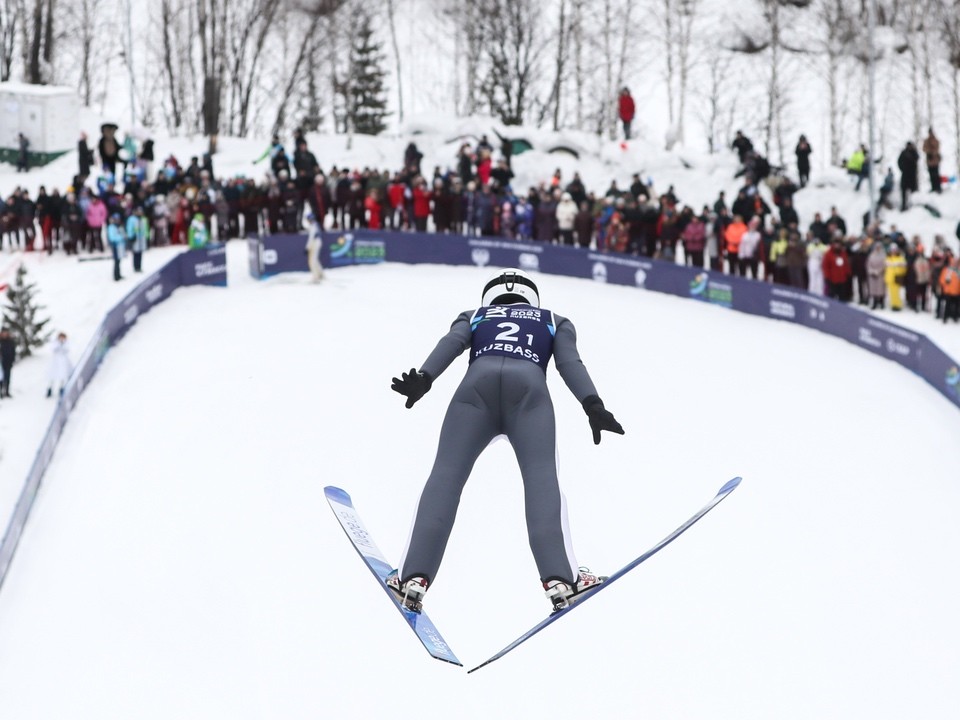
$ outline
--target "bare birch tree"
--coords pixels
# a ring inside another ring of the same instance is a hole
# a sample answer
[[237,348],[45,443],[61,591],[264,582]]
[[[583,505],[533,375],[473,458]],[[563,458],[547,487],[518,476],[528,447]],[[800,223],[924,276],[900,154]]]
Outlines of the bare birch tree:
[[15,54],[18,25],[22,23],[21,5],[15,0],[0,0],[0,81],[6,82],[11,79],[13,65]]
[[584,0],[572,0],[572,16],[570,34],[573,51],[574,90],[575,94],[574,107],[575,126],[579,129],[584,129],[584,94],[586,79],[584,51],[585,44],[584,9]]
[[341,35],[342,26],[338,22],[338,15],[346,4],[346,0],[302,0],[295,10],[297,16],[306,20],[306,26],[299,22],[295,24],[302,27],[302,32],[294,38],[294,48],[296,52],[292,65],[286,72],[286,79],[279,94],[274,94],[272,102],[277,108],[271,130],[271,134],[278,134],[288,121],[287,106],[304,73],[305,61],[310,55],[315,36],[322,27],[327,26],[323,35],[329,47],[328,60],[331,66],[331,82],[335,93],[344,87],[338,73],[336,62],[338,43],[342,40]]
[[246,137],[250,130],[250,117],[252,93],[258,84],[261,62],[265,50],[269,49],[268,40],[281,0],[232,0],[230,10],[227,48],[230,90],[228,106],[229,110],[228,129],[240,137]]
[[924,99],[926,85],[924,81],[925,69],[924,49],[926,45],[925,38],[932,8],[932,0],[907,0],[900,22],[901,30],[905,39],[905,50],[910,63],[911,106],[912,112],[912,128],[911,137],[915,142],[920,140],[925,119],[930,122],[930,113],[925,111],[928,106]]
[[179,51],[177,40],[180,36],[181,10],[177,0],[161,0],[160,11],[160,25],[161,45],[159,49],[161,63],[166,81],[169,103],[168,125],[172,125],[173,129],[180,129],[184,122],[184,114],[185,95],[183,81],[183,53]]
[[825,34],[818,39],[820,46],[816,49],[824,55],[826,63],[826,80],[828,95],[829,139],[829,159],[831,164],[840,165],[844,138],[843,121],[847,110],[842,89],[845,79],[842,70],[844,61],[854,51],[858,28],[854,21],[855,11],[850,5],[850,0],[819,0],[816,9],[819,27],[823,28]]
[[55,40],[54,24],[56,15],[55,10],[55,0],[31,0],[29,6],[25,0],[21,0],[19,14],[21,19],[22,41],[22,51],[25,81],[30,84],[43,84],[52,80],[50,68],[53,56]]
[[952,117],[953,121],[955,174],[960,174],[960,0],[938,0],[938,14],[939,26],[950,69],[950,84],[952,99]]
[[689,83],[692,64],[693,30],[701,0],[660,0],[660,6],[653,11],[661,27],[661,38],[665,68],[669,132],[667,140],[667,150],[672,149],[673,145],[678,142],[682,144],[684,139],[684,120]]
[[223,86],[226,69],[226,41],[227,37],[229,0],[197,0],[197,35],[200,42],[200,54],[203,86],[202,103],[203,132],[209,138],[209,152],[215,153],[220,128]]
[[394,55],[395,68],[397,88],[398,108],[398,120],[403,123],[404,115],[403,90],[401,66],[401,57],[397,37],[395,11],[395,0],[387,0],[387,13],[392,47]]
[[595,92],[592,101],[598,106],[595,129],[598,135],[616,139],[618,110],[616,101],[620,89],[624,86],[626,73],[630,58],[637,50],[637,44],[631,45],[629,40],[634,39],[631,25],[635,3],[629,1],[603,0],[600,48],[599,69],[603,79],[601,96],[597,97]]
[[739,91],[733,87],[735,73],[731,72],[733,61],[733,55],[717,44],[711,43],[706,47],[705,61],[706,75],[702,79],[702,89],[695,94],[701,99],[695,106],[695,112],[705,130],[709,153],[715,153],[726,146],[727,140],[732,134],[732,113]]
[[539,5],[535,0],[482,0],[483,10],[479,21],[484,25],[484,35],[487,39],[483,51],[484,66],[479,88],[491,112],[507,125],[522,124],[530,110],[538,103],[537,90],[541,75],[540,63],[548,41],[538,33],[543,21],[538,17]]

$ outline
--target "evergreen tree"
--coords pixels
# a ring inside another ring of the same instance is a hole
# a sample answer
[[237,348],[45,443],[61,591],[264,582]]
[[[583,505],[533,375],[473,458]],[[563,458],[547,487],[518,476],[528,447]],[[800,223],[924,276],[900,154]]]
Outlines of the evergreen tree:
[[384,80],[386,73],[383,68],[385,57],[382,51],[382,43],[376,41],[373,36],[372,21],[368,13],[361,10],[357,20],[357,28],[351,44],[350,57],[350,74],[347,91],[348,97],[348,118],[353,131],[360,134],[377,135],[387,128],[384,120],[389,113],[386,109]]
[[25,281],[26,267],[21,264],[17,271],[15,283],[8,287],[6,295],[8,304],[3,310],[3,325],[9,328],[19,345],[21,358],[32,354],[30,349],[41,347],[49,338],[52,333],[43,331],[50,319],[37,320],[38,313],[45,307],[36,303],[36,285]]

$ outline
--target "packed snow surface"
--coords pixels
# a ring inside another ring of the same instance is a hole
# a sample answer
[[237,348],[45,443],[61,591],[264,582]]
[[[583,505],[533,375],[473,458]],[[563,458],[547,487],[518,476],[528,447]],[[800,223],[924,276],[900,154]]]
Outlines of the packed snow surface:
[[[597,572],[612,571],[663,538],[736,474],[744,477],[739,489],[696,527],[612,588],[502,660],[472,675],[429,658],[357,558],[322,496],[327,483],[347,489],[382,550],[394,561],[400,554],[423,481],[429,472],[445,407],[466,366],[461,357],[411,411],[389,387],[390,377],[420,363],[459,311],[475,306],[488,269],[388,265],[333,270],[320,285],[294,274],[257,283],[244,276],[245,245],[230,243],[230,288],[188,288],[142,317],[107,359],[70,419],[0,598],[0,714],[6,718],[272,718],[377,717],[415,707],[419,718],[545,717],[561,706],[586,708],[589,716],[680,718],[953,718],[960,708],[960,581],[953,570],[960,547],[960,490],[955,469],[957,409],[916,376],[853,345],[785,322],[764,320],[687,300],[581,280],[538,275],[543,303],[575,321],[582,355],[605,401],[627,431],[593,446],[586,417],[551,367],[548,374],[558,418],[560,466],[579,561]],[[521,480],[508,443],[496,443],[482,455],[467,486],[441,573],[426,598],[429,614],[468,667],[479,663],[544,616],[548,610],[525,539]],[[25,394],[10,402],[41,403]]]

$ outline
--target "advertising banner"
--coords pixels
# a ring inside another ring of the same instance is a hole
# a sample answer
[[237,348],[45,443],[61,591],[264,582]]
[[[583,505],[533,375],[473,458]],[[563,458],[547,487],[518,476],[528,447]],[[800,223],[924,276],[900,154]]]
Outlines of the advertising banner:
[[109,311],[86,347],[65,388],[28,474],[0,545],[0,588],[4,580],[46,470],[71,412],[84,390],[89,384],[110,347],[127,333],[141,315],[169,297],[175,289],[182,286],[199,284],[225,287],[227,283],[225,247],[221,245],[180,253],[158,271],[147,277],[117,305]]
[[[389,262],[510,267],[640,288],[682,297],[759,316],[800,324],[835,336],[894,361],[922,376],[955,404],[960,405],[960,370],[957,363],[926,338],[854,307],[797,289],[652,259],[535,242],[495,238],[361,229],[325,232],[321,259],[325,267]],[[306,235],[281,235],[262,238],[258,255],[262,261],[259,277],[290,271],[308,271],[304,254]]]
[[225,244],[214,244],[204,248],[185,252],[178,256],[180,271],[179,286],[186,286],[200,284],[226,287],[227,281],[226,248]]

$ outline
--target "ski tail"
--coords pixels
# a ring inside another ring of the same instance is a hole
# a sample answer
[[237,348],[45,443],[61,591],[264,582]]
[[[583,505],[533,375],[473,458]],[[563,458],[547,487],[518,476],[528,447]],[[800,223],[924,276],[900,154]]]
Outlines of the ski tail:
[[715,497],[675,530],[647,551],[611,575],[594,590],[590,591],[583,599],[555,612],[488,659],[467,672],[472,673],[504,656],[528,640],[575,608],[584,604],[629,572],[671,543],[701,519],[731,493],[741,483],[741,477],[738,476],[725,483],[717,493]]
[[373,540],[356,510],[349,494],[337,487],[329,486],[325,488],[325,495],[342,528],[365,564],[378,581],[382,589],[388,596],[431,656],[439,660],[459,666],[463,666],[425,612],[417,613],[408,610],[402,606],[386,583],[386,579],[392,568]]

